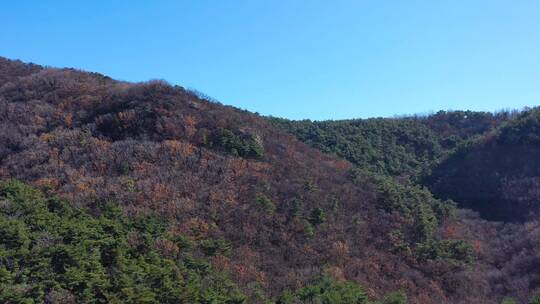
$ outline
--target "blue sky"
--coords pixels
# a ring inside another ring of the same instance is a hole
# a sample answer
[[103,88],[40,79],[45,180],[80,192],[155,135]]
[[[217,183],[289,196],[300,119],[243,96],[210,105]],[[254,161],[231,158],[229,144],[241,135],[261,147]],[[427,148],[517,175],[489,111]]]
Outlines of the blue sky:
[[540,105],[540,1],[459,0],[393,1],[254,0],[131,1],[22,1],[2,1],[0,12],[0,55],[51,66],[74,67],[103,73],[117,79],[139,81],[158,78],[206,93],[222,102],[263,114],[296,119],[334,119],[398,115],[451,109],[492,110]]

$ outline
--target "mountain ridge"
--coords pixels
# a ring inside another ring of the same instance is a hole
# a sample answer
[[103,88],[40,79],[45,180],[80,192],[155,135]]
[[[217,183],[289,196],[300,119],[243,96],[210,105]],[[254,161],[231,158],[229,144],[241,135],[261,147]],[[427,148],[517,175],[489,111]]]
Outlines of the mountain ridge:
[[[326,141],[317,141],[322,152],[298,140],[284,125],[288,124],[202,99],[197,94],[161,81],[134,84],[117,81],[103,75],[70,69],[43,68],[1,58],[0,99],[0,177],[20,180],[59,195],[78,208],[89,209],[103,201],[115,202],[128,219],[146,216],[158,217],[166,226],[167,238],[186,238],[195,245],[194,256],[207,261],[213,267],[228,274],[243,292],[248,303],[308,301],[301,293],[314,286],[341,286],[331,283],[311,284],[323,275],[340,282],[362,285],[369,299],[383,298],[385,294],[403,289],[411,303],[493,303],[508,295],[523,299],[530,297],[536,286],[512,290],[512,281],[502,283],[502,290],[480,268],[495,269],[499,258],[483,252],[473,228],[489,231],[491,226],[476,217],[455,208],[453,203],[436,199],[427,189],[402,175],[408,171],[413,177],[427,170],[417,170],[416,148],[400,150],[389,158],[379,158],[379,154],[390,150],[376,144],[370,158],[355,161],[356,149],[345,159],[323,153],[333,152],[333,146],[325,150]],[[476,133],[462,126],[455,129],[465,134],[461,137],[451,132],[433,147],[425,125],[404,139],[427,138],[427,151],[439,149],[429,160],[434,163],[447,147],[454,148]],[[442,117],[433,120],[433,130],[444,132],[453,120]],[[401,129],[399,124],[390,128],[391,133],[377,132],[388,123],[384,121],[365,128],[385,136]],[[496,126],[505,118],[489,117],[484,124]],[[396,140],[389,146],[400,149],[410,143]],[[62,290],[79,300],[79,293],[64,286]],[[413,160],[405,165],[391,165],[393,159]],[[373,168],[360,165],[371,163],[374,158],[383,163]],[[314,294],[319,300],[330,295]],[[180,242],[172,245],[180,253]],[[479,126],[483,133],[492,127]],[[43,294],[55,291],[44,288]],[[495,244],[485,247],[492,251]]]

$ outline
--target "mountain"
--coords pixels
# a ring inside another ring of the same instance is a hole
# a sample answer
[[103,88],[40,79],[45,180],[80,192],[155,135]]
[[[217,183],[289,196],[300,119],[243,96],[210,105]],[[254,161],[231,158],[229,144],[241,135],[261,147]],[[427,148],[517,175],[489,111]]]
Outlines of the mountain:
[[[475,291],[464,284],[467,280],[482,282],[483,293],[500,296],[486,302],[495,303],[503,300],[504,296],[511,296],[520,303],[528,303],[539,287],[538,264],[538,250],[539,222],[535,219],[538,212],[537,180],[539,166],[536,159],[538,132],[538,109],[527,109],[523,111],[502,111],[496,114],[483,112],[460,111],[440,112],[425,116],[327,121],[294,121],[272,118],[273,124],[293,134],[306,143],[323,151],[348,159],[355,166],[355,170],[392,178],[400,182],[407,181],[419,187],[428,187],[436,198],[453,200],[459,208],[450,223],[446,225],[445,233],[468,241],[475,249],[475,260],[472,267],[473,271],[461,274],[465,277],[455,281],[456,276],[452,275],[453,292],[462,294],[462,298]],[[476,299],[464,302],[480,302]]]
[[441,111],[433,115],[396,118],[382,118],[347,120],[331,121],[292,121],[284,119],[272,119],[275,125],[293,134],[302,141],[327,153],[334,154],[348,160],[357,166],[379,174],[394,176],[404,176],[416,178],[426,174],[434,164],[452,151],[461,143],[475,136],[479,136],[495,128],[514,114],[506,112],[495,114],[485,112],[457,111],[449,112]]
[[[421,182],[440,163],[473,138],[486,136],[509,125],[515,115],[468,112],[442,112],[427,118],[381,119],[338,122],[293,122],[268,118],[210,101],[199,94],[158,80],[141,83],[120,82],[103,75],[71,69],[48,68],[6,59],[0,59],[0,200],[5,208],[1,213],[0,256],[0,298],[4,302],[91,303],[114,302],[172,303],[182,302],[207,303],[364,303],[375,301],[386,303],[464,303],[495,303],[510,295],[522,302],[533,295],[539,283],[532,269],[519,274],[522,267],[534,265],[536,227],[529,220],[526,225],[493,223],[458,208],[442,194],[433,195]],[[502,255],[496,248],[502,244],[508,246]]]
[[479,211],[485,218],[502,221],[523,221],[537,215],[540,207],[540,160],[538,156],[540,152],[540,109],[533,109],[508,122],[487,136],[468,142],[434,168],[433,172],[426,180],[433,192],[442,197],[451,198],[462,203],[466,207]]

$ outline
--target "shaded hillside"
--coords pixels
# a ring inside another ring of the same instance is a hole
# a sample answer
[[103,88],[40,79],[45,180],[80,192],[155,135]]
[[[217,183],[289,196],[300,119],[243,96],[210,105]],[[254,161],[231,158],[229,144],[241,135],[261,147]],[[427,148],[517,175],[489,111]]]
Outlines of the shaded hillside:
[[459,111],[446,112],[442,111],[435,114],[423,117],[384,118],[330,121],[293,121],[281,119],[273,119],[274,124],[293,134],[302,141],[327,153],[335,154],[348,160],[361,168],[384,175],[418,177],[428,173],[432,166],[461,143],[471,137],[481,135],[499,125],[513,114],[502,112],[496,115],[485,112]]
[[480,139],[466,144],[435,168],[432,175],[426,181],[438,196],[455,199],[464,206],[480,212],[487,219],[507,221],[523,221],[538,212],[540,205],[540,141],[540,110],[536,109],[524,113],[505,124],[496,132]]
[[[157,216],[163,225],[168,239],[183,238],[204,246],[201,252],[215,270],[227,274],[241,289],[249,303],[261,303],[269,299],[278,299],[286,290],[299,292],[322,276],[363,285],[368,297],[375,298],[392,291],[405,290],[411,303],[482,302],[501,295],[490,295],[483,287],[464,296],[456,294],[444,279],[432,273],[445,272],[447,277],[463,272],[474,259],[474,252],[470,244],[456,235],[448,237],[441,233],[453,210],[452,204],[434,199],[428,191],[406,182],[402,183],[353,170],[349,162],[322,153],[298,141],[257,115],[203,100],[183,88],[158,81],[136,84],[115,81],[103,75],[68,69],[37,69],[31,74],[19,72],[24,69],[17,62],[14,74],[6,75],[0,89],[0,177],[15,178],[56,193],[81,208],[92,208],[107,201],[117,203],[128,219]],[[470,286],[483,285],[483,281],[469,281]],[[184,250],[181,245],[175,244],[172,249]],[[9,74],[12,68],[1,68]],[[5,60],[0,64],[14,64]]]
[[[354,170],[377,172],[377,174],[395,176],[400,180],[409,176],[411,181],[431,185],[438,197],[453,199],[460,206],[480,211],[483,218],[520,222],[516,223],[493,222],[482,218],[467,210],[458,210],[456,216],[448,222],[443,232],[446,236],[459,236],[473,245],[477,258],[470,270],[451,274],[437,273],[447,284],[459,300],[473,293],[506,296],[507,303],[530,303],[537,303],[530,296],[537,294],[540,288],[539,265],[539,223],[534,215],[538,208],[536,192],[539,187],[535,181],[538,175],[538,110],[520,112],[516,111],[494,114],[465,111],[441,112],[427,117],[316,122],[273,119],[274,124],[294,134],[307,143],[324,151],[342,156],[350,160],[359,168]],[[469,285],[470,280],[484,283],[473,287]]]

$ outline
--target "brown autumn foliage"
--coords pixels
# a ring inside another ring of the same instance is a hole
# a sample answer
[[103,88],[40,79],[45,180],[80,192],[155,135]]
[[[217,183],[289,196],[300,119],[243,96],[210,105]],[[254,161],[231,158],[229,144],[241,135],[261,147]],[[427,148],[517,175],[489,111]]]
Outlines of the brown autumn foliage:
[[[494,303],[509,294],[523,299],[529,296],[538,281],[536,276],[518,281],[519,267],[525,263],[515,251],[536,261],[533,248],[540,229],[489,223],[460,210],[456,218],[443,219],[436,229],[441,237],[467,239],[478,252],[478,260],[473,266],[442,260],[424,260],[404,251],[395,250],[397,241],[406,243],[415,238],[408,227],[404,236],[392,232],[412,224],[402,215],[379,207],[385,195],[369,177],[355,183],[350,178],[351,163],[323,153],[300,142],[290,135],[274,127],[263,117],[202,99],[190,91],[158,81],[135,84],[115,81],[103,75],[68,69],[51,69],[0,58],[0,177],[16,178],[46,189],[53,189],[80,206],[90,206],[98,201],[113,200],[121,204],[125,213],[134,217],[141,214],[156,214],[169,224],[169,231],[195,240],[223,238],[233,245],[230,257],[215,255],[213,265],[229,272],[253,299],[260,289],[271,298],[284,290],[302,287],[315,276],[326,271],[336,278],[360,283],[375,297],[400,289],[405,289],[411,303]],[[166,254],[182,249],[162,240],[156,240],[155,247]],[[507,246],[501,235],[521,235]],[[511,249],[499,254],[492,251],[503,244]]]

